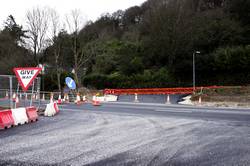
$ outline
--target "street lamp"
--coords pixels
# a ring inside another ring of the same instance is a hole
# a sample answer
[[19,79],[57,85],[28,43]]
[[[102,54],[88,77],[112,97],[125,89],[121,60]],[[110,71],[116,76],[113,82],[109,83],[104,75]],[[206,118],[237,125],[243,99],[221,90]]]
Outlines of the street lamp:
[[194,51],[193,54],[193,92],[195,92],[195,56],[196,54],[200,54],[200,51]]

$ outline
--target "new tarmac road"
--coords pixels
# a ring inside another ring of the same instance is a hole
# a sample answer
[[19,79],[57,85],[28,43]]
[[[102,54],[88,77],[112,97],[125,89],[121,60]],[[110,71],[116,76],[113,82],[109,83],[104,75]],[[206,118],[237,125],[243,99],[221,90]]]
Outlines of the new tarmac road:
[[123,165],[161,165],[165,166],[180,165],[190,166],[231,165],[250,165],[250,111],[246,109],[231,109],[227,108],[223,109],[185,106],[177,105],[154,104],[123,102],[118,103],[105,103],[98,107],[95,107],[90,104],[77,105],[71,104],[59,106],[61,111],[56,117],[41,117],[37,123],[29,124],[6,130],[0,131],[0,165],[91,165],[103,166],[108,165],[114,166]]

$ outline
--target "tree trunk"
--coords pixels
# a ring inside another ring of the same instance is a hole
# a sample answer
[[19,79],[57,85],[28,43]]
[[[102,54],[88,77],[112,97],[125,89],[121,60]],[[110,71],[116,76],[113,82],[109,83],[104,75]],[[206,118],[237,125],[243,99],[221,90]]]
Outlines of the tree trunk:
[[60,54],[60,46],[58,49],[58,52],[56,48],[54,51],[54,53],[56,66],[57,80],[58,89],[61,93],[61,84],[60,80],[61,76],[61,73],[59,69],[59,61],[58,63],[59,59],[58,61]]
[[57,82],[59,91],[61,92],[61,86],[60,82],[61,74],[57,69]]
[[79,87],[80,89],[81,85],[79,81],[78,75],[78,71],[79,70],[75,69],[74,76],[77,87],[76,86],[77,92]]

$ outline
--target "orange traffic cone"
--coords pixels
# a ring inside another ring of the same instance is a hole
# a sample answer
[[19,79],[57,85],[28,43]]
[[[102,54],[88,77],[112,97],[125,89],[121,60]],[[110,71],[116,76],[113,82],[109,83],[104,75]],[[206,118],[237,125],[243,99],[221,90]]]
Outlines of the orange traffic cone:
[[135,93],[135,98],[134,102],[139,102],[137,93]]
[[32,100],[35,100],[36,99],[36,95],[34,93],[32,96]]
[[167,95],[167,99],[166,104],[170,104],[170,97],[171,96]]
[[199,96],[199,102],[200,106],[202,102],[201,97],[202,96]]
[[6,91],[6,97],[4,98],[8,99],[9,97],[8,91]]
[[15,102],[16,103],[16,107],[18,107],[19,103],[19,99],[17,95],[16,97]]
[[58,99],[57,104],[62,104],[61,94],[60,93]]
[[15,103],[16,99],[16,93],[14,93],[12,97],[12,99]]
[[80,99],[80,95],[81,94],[77,93],[76,100],[75,99],[75,104],[80,104],[81,98]]
[[40,94],[36,94],[35,97],[36,100],[39,100],[40,98]]
[[69,97],[67,93],[64,94],[64,100],[63,98],[64,102],[69,103]]
[[45,101],[45,94],[43,92],[42,101]]
[[83,103],[84,102],[88,101],[86,100],[86,96],[83,96],[82,101],[83,99]]
[[64,102],[66,102],[66,94],[65,92],[62,100]]
[[53,103],[53,100],[54,96],[52,92],[50,95],[50,103]]

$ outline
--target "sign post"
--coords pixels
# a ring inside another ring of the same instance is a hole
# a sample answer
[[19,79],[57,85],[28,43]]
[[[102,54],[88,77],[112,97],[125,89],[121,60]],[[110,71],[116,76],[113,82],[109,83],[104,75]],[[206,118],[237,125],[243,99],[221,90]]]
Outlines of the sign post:
[[[32,94],[30,95],[33,95],[34,89],[34,80],[42,69],[43,68],[31,67],[26,67],[24,68],[14,68],[13,70],[18,80],[18,86],[17,91],[18,91],[19,91],[19,84],[21,85],[22,89],[25,93],[26,94],[28,93],[26,92],[32,83],[33,83],[32,90]],[[31,96],[30,107],[32,104],[32,98]],[[25,105],[26,103],[26,96],[25,98]],[[18,96],[18,92],[17,92],[17,93]],[[15,106],[16,108],[16,103]]]
[[29,87],[37,76],[42,69],[40,68],[34,68],[36,67],[32,68],[29,67],[25,68],[14,68],[13,70],[15,73],[17,77],[18,81],[21,86],[23,90],[24,91],[26,92],[27,91]]
[[66,77],[65,82],[69,88],[70,89],[75,90],[76,88],[76,84],[74,80],[70,77]]
[[74,93],[70,90],[74,90],[76,89],[76,84],[74,80],[70,77],[66,77],[65,80],[65,82],[69,89],[70,89],[69,93]]

